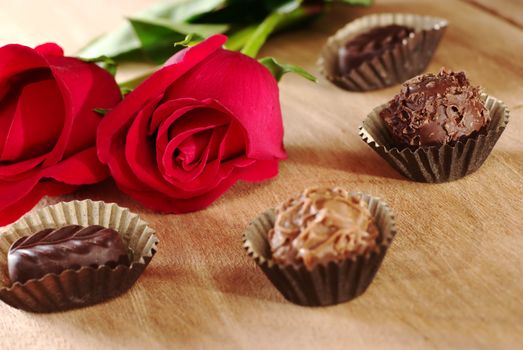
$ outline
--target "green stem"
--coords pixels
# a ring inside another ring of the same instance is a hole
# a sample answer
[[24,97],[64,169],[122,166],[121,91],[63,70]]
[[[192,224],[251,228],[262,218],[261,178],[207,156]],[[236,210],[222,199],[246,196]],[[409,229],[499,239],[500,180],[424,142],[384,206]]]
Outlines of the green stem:
[[[258,25],[254,25],[248,26],[236,31],[229,36],[229,40],[226,44],[226,48],[230,50],[238,50],[242,49],[241,52],[249,56],[256,57],[259,51],[270,35],[277,31],[283,30],[298,24],[319,14],[324,10],[322,6],[301,6],[289,12],[274,12],[268,16],[265,20]],[[159,67],[156,68],[128,81],[119,84],[121,89],[128,90],[132,90],[158,69]]]
[[237,51],[241,50],[256,31],[257,27],[256,25],[251,25],[233,32],[228,36],[228,40],[225,46],[228,50]]
[[255,32],[251,36],[241,51],[244,54],[254,58],[256,57],[259,51],[269,36],[275,29],[285,16],[285,14],[275,12],[266,17],[264,21],[258,26]]
[[293,26],[317,15],[323,11],[323,6],[301,6],[289,12],[280,12],[276,11],[266,17],[264,21],[259,24],[255,31],[251,33],[241,52],[252,57],[256,57],[260,49],[265,43],[270,35],[275,32],[280,31]]

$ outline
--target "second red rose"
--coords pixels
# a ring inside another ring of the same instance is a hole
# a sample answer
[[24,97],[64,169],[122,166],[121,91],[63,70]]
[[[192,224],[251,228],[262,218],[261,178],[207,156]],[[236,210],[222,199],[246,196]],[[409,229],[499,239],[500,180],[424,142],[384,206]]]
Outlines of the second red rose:
[[226,37],[218,35],[176,54],[158,71],[129,94],[119,106],[105,117],[99,127],[97,144],[99,159],[108,165],[120,189],[150,208],[165,212],[183,213],[205,208],[239,180],[259,181],[274,177],[278,172],[278,161],[287,157],[283,145],[283,130],[277,82],[266,68],[250,57],[222,49]]

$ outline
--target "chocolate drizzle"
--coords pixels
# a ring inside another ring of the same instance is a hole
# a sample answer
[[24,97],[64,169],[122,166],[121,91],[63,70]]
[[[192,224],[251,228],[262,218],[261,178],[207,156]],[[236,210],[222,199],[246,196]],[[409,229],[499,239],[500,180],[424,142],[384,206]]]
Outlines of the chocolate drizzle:
[[478,132],[488,124],[491,118],[480,97],[480,88],[471,85],[464,72],[448,72],[443,69],[437,74],[427,74],[418,76],[406,81],[403,85],[400,93],[391,100],[386,108],[380,112],[380,116],[385,123],[395,141],[401,145],[416,146],[439,145],[450,143],[466,138]]
[[307,189],[297,198],[290,199],[277,208],[275,225],[268,235],[274,261],[283,264],[298,264],[303,263],[308,269],[312,269],[317,263],[323,263],[345,259],[367,254],[377,250],[377,240],[379,233],[373,222],[367,205],[358,197],[339,188],[331,189]]
[[11,282],[23,282],[33,279],[37,279],[49,273],[54,273],[58,274],[67,269],[79,269],[84,266],[96,267],[102,265],[115,266],[119,264],[129,265],[129,258],[125,247],[117,231],[100,226],[90,226],[85,228],[77,225],[71,225],[56,229],[45,229],[31,236],[23,237],[16,241],[11,247],[8,254],[8,269]]

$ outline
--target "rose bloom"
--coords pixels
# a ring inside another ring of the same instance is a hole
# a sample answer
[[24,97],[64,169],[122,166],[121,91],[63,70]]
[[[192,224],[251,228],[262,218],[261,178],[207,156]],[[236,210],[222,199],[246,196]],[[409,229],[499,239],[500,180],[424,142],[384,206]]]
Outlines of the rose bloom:
[[56,195],[71,192],[79,185],[96,183],[109,176],[106,167],[98,161],[96,153],[96,130],[102,117],[93,111],[94,108],[110,108],[117,104],[121,98],[118,86],[111,75],[94,64],[69,57],[64,57],[62,49],[55,44],[44,44],[34,49],[19,45],[8,45],[0,48],[0,226],[11,223],[33,207],[45,195]]
[[278,160],[286,158],[283,142],[283,130],[277,82],[266,68],[255,60],[240,53],[222,49],[227,37],[216,35],[193,47],[182,50],[167,61],[165,65],[128,95],[121,104],[105,117],[100,125],[97,144],[99,158],[109,166],[111,173],[120,189],[150,208],[164,212],[181,213],[205,208],[239,180],[259,181],[275,177],[278,172]]

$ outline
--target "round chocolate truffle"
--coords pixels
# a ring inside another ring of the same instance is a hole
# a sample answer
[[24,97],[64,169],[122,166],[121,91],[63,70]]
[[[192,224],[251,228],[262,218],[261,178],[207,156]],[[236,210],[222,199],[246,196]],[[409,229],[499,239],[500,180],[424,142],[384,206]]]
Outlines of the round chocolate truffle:
[[387,107],[380,112],[380,116],[385,123],[395,142],[401,145],[412,146],[421,146],[440,145],[454,142],[474,135],[487,125],[491,118],[480,97],[480,88],[471,85],[464,72],[449,72],[443,69],[437,74],[426,74],[415,77],[405,82],[402,87],[401,92],[390,101]]
[[379,232],[372,219],[371,214],[366,203],[357,196],[339,188],[306,189],[300,196],[290,199],[276,208],[276,219],[274,228],[269,231],[269,241],[271,248],[273,261],[283,264],[304,264],[309,270],[319,263],[325,263],[342,260],[369,253],[378,249],[377,240]]
[[350,40],[343,46],[339,49],[338,56],[338,68],[340,76],[347,74],[352,70],[358,67],[367,60],[371,60],[376,57],[380,56],[384,51],[398,45],[412,33],[414,33],[414,29],[406,26],[393,24],[388,26],[377,27],[358,35]]

